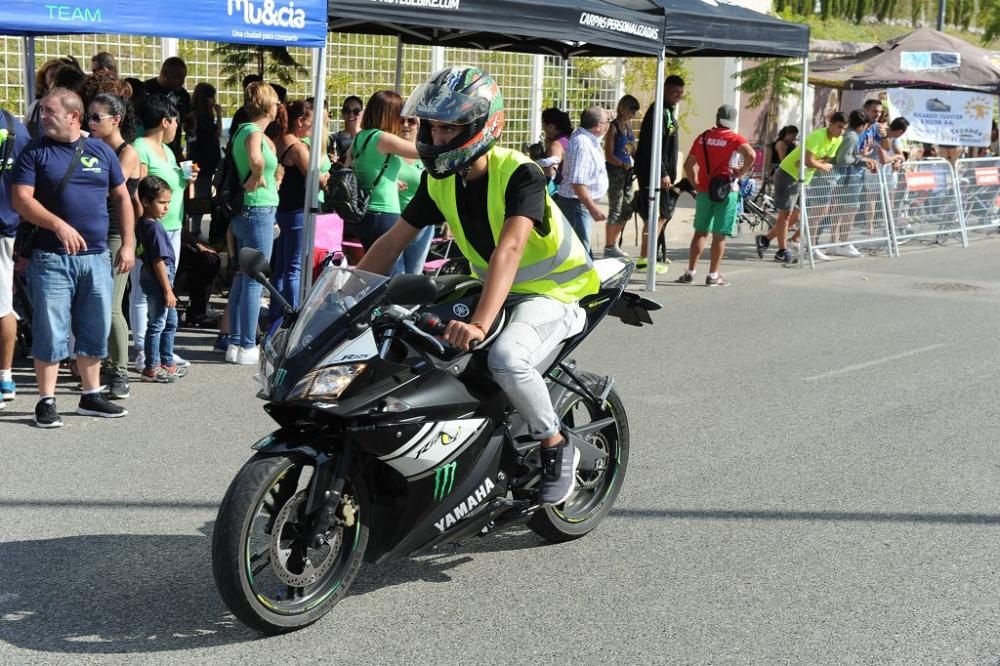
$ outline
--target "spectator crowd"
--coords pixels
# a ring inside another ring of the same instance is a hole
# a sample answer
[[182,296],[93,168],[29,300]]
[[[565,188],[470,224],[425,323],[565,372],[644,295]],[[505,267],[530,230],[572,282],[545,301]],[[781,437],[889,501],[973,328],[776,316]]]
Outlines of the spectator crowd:
[[[262,286],[236,271],[231,260],[242,247],[256,248],[271,261],[274,285],[293,307],[298,305],[302,272],[316,267],[303,261],[304,202],[312,151],[319,151],[321,193],[334,169],[351,169],[369,200],[364,215],[345,228],[363,252],[396,223],[425,179],[419,150],[420,120],[403,115],[404,99],[384,89],[366,99],[351,94],[339,105],[340,127],[329,131],[330,114],[307,99],[289,99],[284,88],[253,75],[243,79],[244,101],[226,128],[214,87],[200,82],[188,93],[187,67],[180,57],[165,60],[155,78],[122,78],[112,54],[97,53],[86,72],[71,56],[49,60],[37,71],[37,97],[21,120],[0,109],[0,397],[0,408],[16,396],[12,367],[16,341],[29,339],[39,389],[33,422],[46,428],[62,426],[55,391],[61,363],[80,381],[79,414],[111,418],[127,415],[120,402],[130,396],[130,369],[144,383],[170,384],[185,376],[191,364],[174,352],[178,326],[219,329],[214,349],[232,364],[257,364],[259,332],[282,313],[276,305],[262,312]],[[625,223],[636,213],[647,224],[654,139],[652,105],[644,112],[638,134],[633,126],[641,107],[635,96],[623,95],[613,112],[596,105],[583,110],[576,127],[567,112],[553,107],[542,112],[543,141],[527,149],[544,174],[551,199],[591,254],[594,224],[604,224],[603,256],[629,260],[620,243]],[[778,212],[776,225],[755,239],[760,258],[775,244],[775,261],[792,261],[789,244],[798,238],[799,161],[804,155],[807,185],[814,177],[858,193],[871,186],[879,167],[897,171],[905,159],[938,154],[957,161],[961,148],[902,145],[908,121],[888,118],[882,102],[873,99],[851,113],[837,112],[799,143],[797,127],[783,127],[767,151],[765,172]],[[695,196],[694,232],[686,270],[675,282],[693,284],[705,245],[711,244],[706,286],[728,286],[720,270],[727,238],[733,234],[741,205],[740,183],[758,160],[754,150],[737,131],[737,111],[726,104],[717,110],[714,126],[697,135],[681,164],[679,109],[686,83],[672,75],[665,80],[656,231],[661,237],[683,192]],[[448,230],[424,226],[394,266],[393,272],[423,273],[434,244],[447,242]],[[213,200],[227,159],[241,185],[241,205],[229,216],[218,215]],[[849,240],[846,219],[828,224],[840,255],[861,256]],[[665,273],[668,261],[648,263],[645,232],[635,268]],[[223,313],[209,308],[212,292],[229,290]],[[310,145],[315,123],[322,123],[323,146]],[[997,154],[995,126],[991,154]]]

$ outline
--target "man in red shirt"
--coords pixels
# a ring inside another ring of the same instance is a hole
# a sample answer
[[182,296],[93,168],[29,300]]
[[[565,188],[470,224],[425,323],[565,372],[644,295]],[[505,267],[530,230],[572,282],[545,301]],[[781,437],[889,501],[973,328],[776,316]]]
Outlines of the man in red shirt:
[[[732,105],[722,105],[717,112],[716,125],[696,138],[683,165],[685,175],[690,182],[695,182],[697,191],[694,225],[695,232],[690,247],[688,269],[675,282],[683,284],[693,283],[697,264],[703,251],[708,235],[712,234],[710,267],[705,286],[728,286],[729,282],[718,272],[725,248],[726,238],[731,235],[737,220],[739,205],[738,182],[752,167],[755,157],[754,151],[746,139],[732,130],[737,125],[737,111]],[[697,179],[694,173],[697,165]]]

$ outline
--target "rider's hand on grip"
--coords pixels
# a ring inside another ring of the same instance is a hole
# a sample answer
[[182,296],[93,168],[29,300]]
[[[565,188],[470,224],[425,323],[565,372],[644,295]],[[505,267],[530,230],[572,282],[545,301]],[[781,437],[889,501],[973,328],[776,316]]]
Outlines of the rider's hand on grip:
[[467,351],[474,348],[474,343],[480,343],[486,338],[484,333],[478,326],[457,320],[453,320],[448,323],[444,336],[444,339],[453,346],[463,351]]

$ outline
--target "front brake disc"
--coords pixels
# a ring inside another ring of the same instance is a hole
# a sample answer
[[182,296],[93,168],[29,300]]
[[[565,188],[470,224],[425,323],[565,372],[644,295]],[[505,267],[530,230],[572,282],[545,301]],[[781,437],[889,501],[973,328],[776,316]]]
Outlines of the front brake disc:
[[[338,528],[333,531],[325,545],[319,548],[306,548],[305,554],[294,568],[301,571],[294,571],[289,568],[292,555],[304,547],[300,542],[300,535],[304,527],[300,522],[300,510],[306,502],[307,490],[302,490],[287,501],[276,516],[271,534],[270,547],[271,567],[277,577],[284,583],[292,587],[305,587],[318,581],[334,564],[341,545],[342,537],[342,530]],[[287,528],[293,535],[289,537],[284,537]]]

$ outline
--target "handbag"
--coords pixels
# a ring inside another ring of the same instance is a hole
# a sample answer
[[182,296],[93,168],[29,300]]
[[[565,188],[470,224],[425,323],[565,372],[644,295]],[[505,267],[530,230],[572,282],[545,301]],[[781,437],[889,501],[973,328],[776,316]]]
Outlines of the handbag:
[[[365,192],[361,186],[352,167],[348,167],[338,163],[332,165],[322,208],[323,212],[336,212],[348,224],[360,224],[365,216],[370,202],[370,195],[377,187],[383,177],[388,166],[392,155],[387,154],[384,162],[371,188],[371,192]],[[364,151],[376,135],[373,131],[366,139],[359,152],[354,152],[352,146],[352,154],[357,155]]]
[[[728,174],[715,176],[710,178],[708,186],[708,193],[710,200],[717,203],[726,201],[729,195],[733,191],[732,187],[734,180],[732,173],[726,173]],[[704,153],[706,170],[710,175],[711,171],[709,164],[707,146],[707,131],[701,135],[701,141]]]
[[[38,226],[22,218],[16,232],[14,247],[14,253],[17,257],[30,258],[36,241],[39,228]],[[65,174],[54,192],[53,199],[58,199],[73,173],[82,155],[86,138],[81,137]]]

